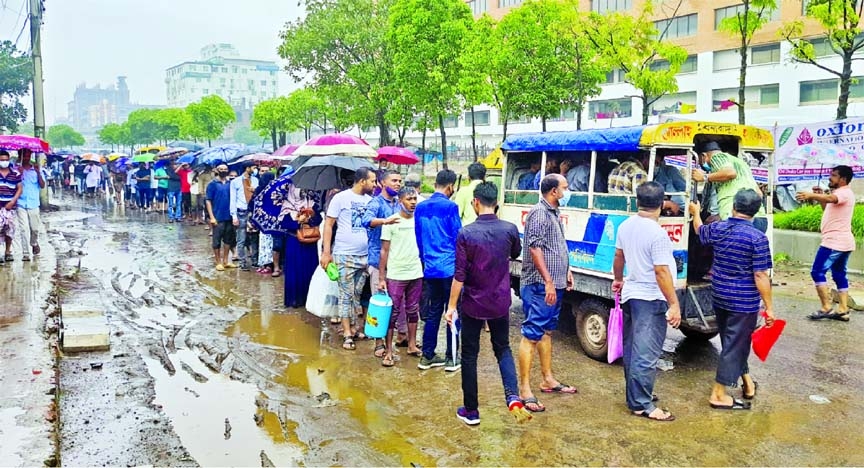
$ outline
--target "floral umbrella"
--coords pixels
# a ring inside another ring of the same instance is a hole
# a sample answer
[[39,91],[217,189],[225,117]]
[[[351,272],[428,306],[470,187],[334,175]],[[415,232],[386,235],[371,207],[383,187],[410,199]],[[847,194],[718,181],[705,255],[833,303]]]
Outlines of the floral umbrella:
[[100,164],[105,162],[105,158],[102,156],[98,154],[94,153],[86,153],[82,155],[81,154],[81,159],[85,161],[95,162],[96,163],[100,163]]
[[28,149],[34,152],[49,153],[50,151],[50,145],[45,141],[35,137],[24,135],[0,135],[0,149],[17,151],[23,149]]
[[378,154],[368,143],[361,138],[345,134],[327,134],[314,137],[296,149],[291,156],[322,156],[333,155],[375,158]]

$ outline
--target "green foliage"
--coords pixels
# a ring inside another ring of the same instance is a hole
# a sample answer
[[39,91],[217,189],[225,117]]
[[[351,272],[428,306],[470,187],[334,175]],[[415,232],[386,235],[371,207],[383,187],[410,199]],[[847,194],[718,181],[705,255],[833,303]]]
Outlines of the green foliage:
[[[784,25],[778,34],[791,44],[790,55],[794,61],[811,65],[837,76],[840,81],[840,91],[836,116],[837,120],[847,118],[849,91],[852,80],[852,64],[854,54],[864,48],[864,39],[859,37],[862,31],[860,24],[864,7],[864,2],[853,0],[810,0],[804,18],[800,18]],[[813,37],[803,38],[805,19],[818,23],[824,32],[815,38],[827,40],[832,51],[843,59],[839,68],[826,65],[824,61],[818,62],[815,49],[811,41]]]
[[30,57],[25,53],[17,50],[14,44],[10,41],[0,41],[0,130],[5,130],[16,133],[20,124],[27,119],[27,112],[20,100],[29,93],[29,89],[32,82],[32,69]]
[[137,109],[128,115],[127,122],[133,144],[139,145],[152,143],[158,140],[159,126],[156,120],[156,109]]
[[101,143],[112,146],[112,150],[117,145],[123,144],[123,134],[124,128],[120,124],[110,123],[102,127],[98,133],[98,138]]
[[50,127],[46,136],[48,142],[53,146],[59,148],[78,146],[84,145],[85,141],[84,137],[70,126],[61,124]]
[[[775,213],[774,218],[774,227],[778,229],[784,229],[811,232],[820,232],[823,211],[820,205],[804,205],[797,209],[789,212]],[[854,209],[852,221],[852,230],[855,237],[861,239],[864,235],[864,205],[856,205]]]
[[773,257],[773,261],[775,265],[780,265],[788,263],[792,260],[791,259],[790,255],[784,252],[776,252]]
[[[651,1],[646,1],[640,14],[636,16],[626,13],[615,12],[607,14],[590,13],[585,28],[586,36],[597,48],[610,69],[620,68],[624,73],[624,80],[640,91],[643,104],[642,124],[647,124],[650,106],[664,95],[678,91],[676,75],[688,54],[683,48],[661,38],[653,22],[653,6]],[[651,66],[657,60],[664,60],[669,63],[669,68],[656,68]]]
[[225,100],[218,96],[214,95],[203,97],[199,102],[190,104],[186,107],[186,111],[189,115],[191,136],[207,140],[209,145],[212,139],[217,139],[222,136],[224,130],[228,125],[236,120],[236,115],[233,109]]
[[391,55],[384,38],[387,29],[390,7],[394,0],[306,0],[306,15],[300,20],[288,24],[280,35],[283,42],[279,48],[279,55],[288,62],[286,69],[297,81],[310,77],[315,88],[336,87],[342,91],[350,89],[362,98],[351,101],[352,120],[361,125],[378,125],[382,142],[390,139],[385,119],[392,97],[391,93],[392,73]]
[[179,108],[157,109],[153,114],[153,118],[157,125],[156,134],[156,139],[165,142],[184,138],[187,136],[184,132],[190,127],[190,115],[183,109]]
[[238,143],[248,145],[262,145],[262,136],[257,132],[248,127],[240,127],[235,130],[233,136],[233,140]]

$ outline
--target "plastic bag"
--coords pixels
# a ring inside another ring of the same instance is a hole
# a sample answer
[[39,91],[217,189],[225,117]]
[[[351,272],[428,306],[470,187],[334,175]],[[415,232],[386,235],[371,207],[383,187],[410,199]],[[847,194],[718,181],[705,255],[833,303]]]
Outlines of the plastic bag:
[[620,306],[620,294],[615,294],[615,306],[610,311],[607,327],[607,363],[612,363],[623,356],[623,312]]
[[[772,326],[768,327],[764,325],[756,329],[752,335],[752,346],[754,354],[763,362],[766,360],[772,348],[779,338],[785,327],[787,321],[780,319],[776,319]],[[763,312],[762,317],[767,317]]]
[[325,271],[320,268],[316,268],[311,280],[306,303],[306,310],[320,318],[338,317],[338,286],[336,282],[329,279]]

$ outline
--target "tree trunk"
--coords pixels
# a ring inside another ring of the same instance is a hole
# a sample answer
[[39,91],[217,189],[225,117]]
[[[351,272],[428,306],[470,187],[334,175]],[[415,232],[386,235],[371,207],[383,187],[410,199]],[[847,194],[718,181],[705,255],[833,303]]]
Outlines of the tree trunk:
[[287,132],[283,131],[279,133],[279,147],[283,146],[287,144]]
[[[648,97],[643,94],[640,98],[642,101],[642,125],[647,125],[648,123],[649,114]],[[611,127],[611,121],[610,124]]]
[[[424,126],[422,130],[421,143],[422,156],[421,161],[421,181],[423,176],[425,176],[426,162],[426,139],[427,129],[424,122]],[[427,118],[424,115],[424,120]]]
[[271,139],[274,150],[274,151],[280,146],[277,146],[278,141],[277,140],[277,132],[275,127],[271,127]]
[[443,114],[439,114],[439,125],[441,138],[442,148],[442,157],[443,169],[448,169],[448,160],[447,149],[446,132],[444,126],[444,119]]
[[378,123],[379,131],[379,146],[386,146],[389,141],[389,127],[386,120],[384,111],[379,110],[376,115]]
[[505,118],[503,124],[503,135],[502,142],[507,139],[508,125],[508,120],[509,119]]
[[[741,36],[741,45],[739,50],[740,58],[739,81],[738,99],[739,101],[737,106],[738,110],[738,120],[739,124],[745,124],[745,118],[746,84],[747,62],[747,39],[746,33]],[[749,2],[745,1],[744,6],[745,11],[744,18],[747,18],[747,14]]]
[[473,158],[474,162],[478,162],[478,157],[476,141],[476,128],[475,113],[475,109],[472,105],[471,110],[472,122],[472,135],[471,133],[472,142]]
[[545,116],[541,118],[542,132],[546,132],[547,130],[547,124],[546,126],[547,121]]
[[843,53],[843,68],[840,81],[840,93],[838,99],[838,104],[836,118],[837,120],[846,119],[847,117],[848,103],[850,91],[852,71],[852,52],[851,51]]
[[584,104],[584,100],[582,100],[580,104],[577,105],[576,110],[576,120],[577,130],[581,130],[581,125],[583,112]]

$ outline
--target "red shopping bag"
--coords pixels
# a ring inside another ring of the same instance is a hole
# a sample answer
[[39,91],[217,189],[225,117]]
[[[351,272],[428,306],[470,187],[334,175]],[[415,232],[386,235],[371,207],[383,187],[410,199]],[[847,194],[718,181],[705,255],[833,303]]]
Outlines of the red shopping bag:
[[623,313],[620,306],[620,295],[616,293],[615,298],[615,307],[611,309],[607,326],[607,363],[612,363],[623,356]]
[[[756,329],[752,335],[752,346],[754,354],[762,361],[766,361],[768,355],[772,348],[779,338],[785,327],[787,321],[780,319],[776,319],[771,327],[763,326]],[[765,317],[764,312],[761,316]]]

